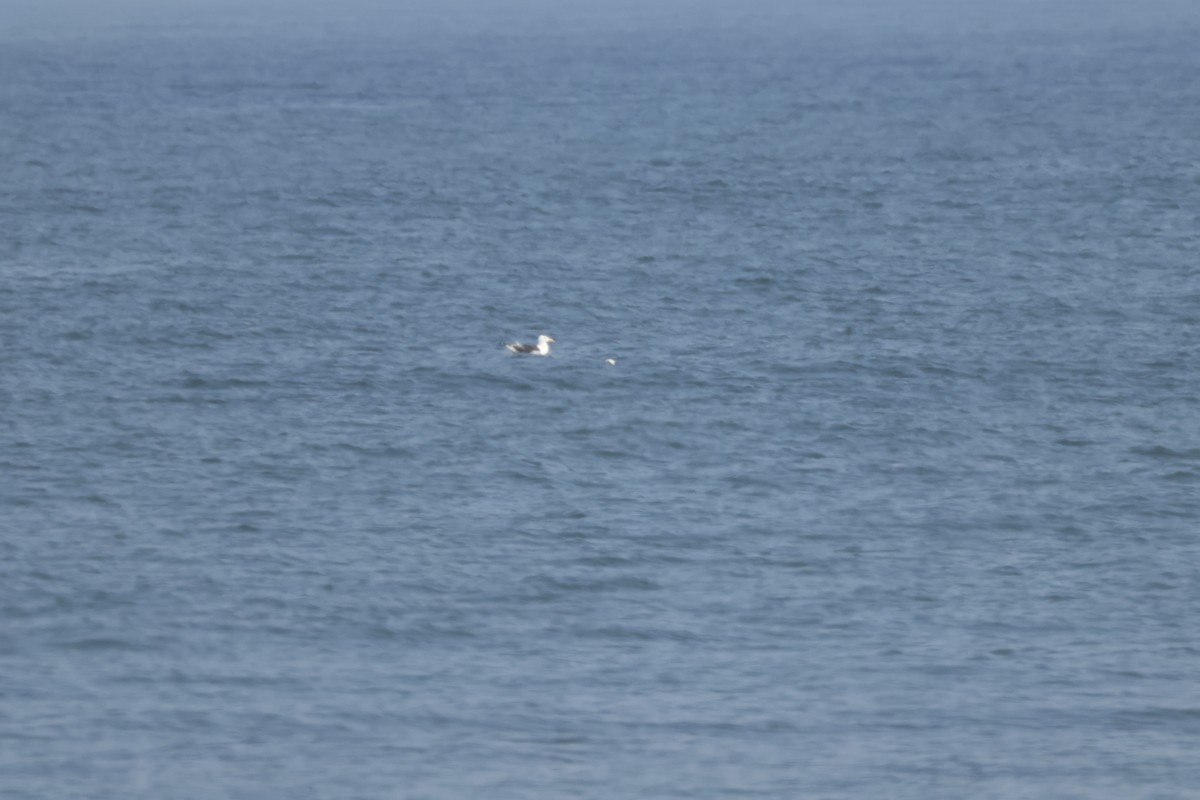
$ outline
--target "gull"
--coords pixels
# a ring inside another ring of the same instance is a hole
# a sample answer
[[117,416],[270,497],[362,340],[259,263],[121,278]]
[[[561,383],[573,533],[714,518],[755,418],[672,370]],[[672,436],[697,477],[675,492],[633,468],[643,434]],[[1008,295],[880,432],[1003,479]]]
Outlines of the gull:
[[542,333],[538,338],[536,345],[520,343],[505,343],[505,348],[514,353],[519,354],[534,354],[544,356],[549,354],[549,344],[556,341],[551,337]]

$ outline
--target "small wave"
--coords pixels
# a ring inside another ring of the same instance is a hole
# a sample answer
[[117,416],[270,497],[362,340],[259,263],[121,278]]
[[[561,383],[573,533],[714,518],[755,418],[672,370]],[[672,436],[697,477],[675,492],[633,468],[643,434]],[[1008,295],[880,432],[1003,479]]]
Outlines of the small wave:
[[190,376],[182,381],[182,386],[191,389],[228,389],[261,388],[270,386],[270,382],[237,378],[214,379],[197,376]]
[[772,286],[775,282],[774,278],[767,276],[758,276],[756,277],[742,277],[734,279],[734,285],[742,287],[757,287],[764,288]]
[[318,452],[324,452],[335,450],[352,453],[372,458],[408,458],[415,455],[412,449],[396,445],[382,445],[376,446],[358,445],[347,442],[343,442],[328,446],[317,445],[312,448]]
[[488,383],[524,392],[529,392],[533,391],[537,388],[530,382],[505,376],[490,374],[484,374],[477,377],[481,383]]
[[573,632],[580,637],[616,640],[692,642],[701,639],[698,635],[686,631],[649,627],[637,627],[622,625],[612,625],[597,627],[578,627]]
[[1182,460],[1200,460],[1200,448],[1190,448],[1181,450],[1177,450],[1160,445],[1149,447],[1134,447],[1129,451],[1135,454],[1148,457],[1169,460],[1179,459]]
[[1115,719],[1120,726],[1132,728],[1148,728],[1159,729],[1163,726],[1180,726],[1194,733],[1200,733],[1200,707],[1161,707],[1138,710],[1121,711],[1115,715]]
[[363,631],[368,638],[386,640],[398,640],[413,643],[447,639],[461,639],[475,637],[475,632],[467,628],[459,626],[447,626],[429,622],[421,622],[411,625],[401,626],[385,623],[370,626]]
[[89,637],[81,639],[64,642],[59,645],[64,649],[90,651],[115,650],[130,650],[139,649],[131,642],[123,639],[108,637]]
[[578,559],[575,563],[587,567],[630,567],[634,562],[627,558],[609,555],[591,556]]
[[626,590],[647,591],[661,590],[662,586],[655,581],[634,576],[618,576],[606,578],[555,577],[544,575],[537,575],[524,578],[521,583],[530,587],[554,593],[590,593]]
[[164,395],[148,397],[146,402],[155,403],[225,405],[228,401],[222,398],[216,397],[206,397],[191,395],[185,395],[174,393]]

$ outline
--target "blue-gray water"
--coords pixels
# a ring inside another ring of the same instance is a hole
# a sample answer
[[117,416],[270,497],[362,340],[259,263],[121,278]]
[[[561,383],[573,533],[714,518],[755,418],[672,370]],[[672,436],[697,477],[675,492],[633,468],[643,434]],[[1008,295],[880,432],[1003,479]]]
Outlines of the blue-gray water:
[[[20,14],[0,32],[0,792],[4,800],[534,798],[1183,798],[1200,796],[1200,539],[1200,21],[1188,5],[1135,9],[1061,2],[975,15],[933,10],[650,8],[308,9],[129,10],[65,21]],[[550,358],[509,356],[500,345],[546,332],[558,339]]]

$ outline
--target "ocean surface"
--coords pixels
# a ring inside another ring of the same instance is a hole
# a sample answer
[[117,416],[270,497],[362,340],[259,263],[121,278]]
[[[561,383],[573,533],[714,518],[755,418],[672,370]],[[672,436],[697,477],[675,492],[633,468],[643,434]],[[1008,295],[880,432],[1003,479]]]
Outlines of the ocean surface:
[[[1190,3],[690,4],[274,4],[69,6],[59,0],[0,18],[0,796],[5,800],[367,800],[1001,798],[1112,800],[1200,798],[1200,7]],[[549,357],[509,355],[502,343],[555,337]]]

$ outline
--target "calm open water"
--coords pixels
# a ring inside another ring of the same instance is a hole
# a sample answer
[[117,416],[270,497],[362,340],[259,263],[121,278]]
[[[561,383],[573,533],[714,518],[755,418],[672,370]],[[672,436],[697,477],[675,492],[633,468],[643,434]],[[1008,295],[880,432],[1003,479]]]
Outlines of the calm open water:
[[[651,7],[149,8],[18,14],[0,27],[0,793],[5,800],[407,800],[608,798],[1196,798],[1200,779],[1200,15],[1190,6],[1056,3],[1004,7]],[[550,358],[510,356],[500,345],[548,333],[558,339]]]

